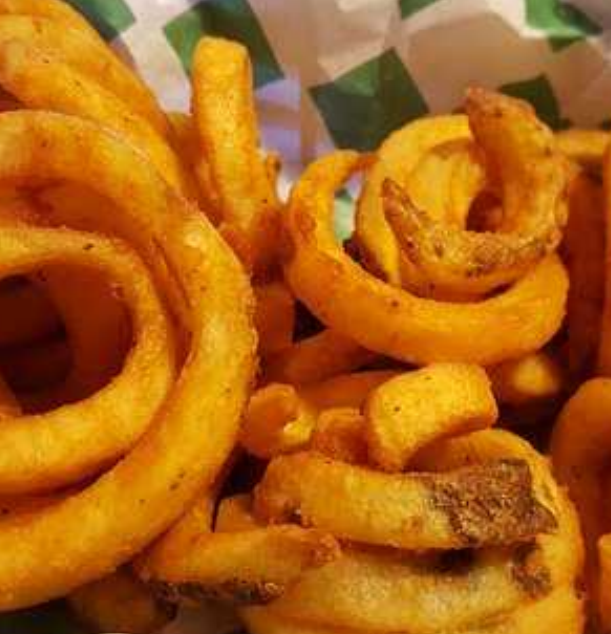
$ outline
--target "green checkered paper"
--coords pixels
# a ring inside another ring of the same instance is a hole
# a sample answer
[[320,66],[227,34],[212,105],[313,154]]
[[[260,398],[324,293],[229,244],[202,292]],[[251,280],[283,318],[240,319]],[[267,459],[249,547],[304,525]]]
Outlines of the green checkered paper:
[[[89,19],[105,39],[131,62],[156,92],[166,110],[188,110],[189,98],[188,78],[194,46],[203,34],[222,36],[242,42],[251,53],[264,144],[281,152],[286,165],[285,186],[305,162],[336,147],[372,151],[391,130],[428,113],[455,111],[460,106],[466,86],[478,84],[529,100],[548,124],[558,130],[573,125],[592,127],[608,125],[611,118],[611,3],[578,0],[325,0],[66,0]],[[59,602],[33,610],[0,616],[0,634],[82,634]],[[236,631],[236,623],[225,614],[188,612],[168,628],[167,634],[225,634]],[[351,192],[343,192],[338,203],[341,209],[351,207]],[[340,214],[339,233],[349,233],[348,214]]]

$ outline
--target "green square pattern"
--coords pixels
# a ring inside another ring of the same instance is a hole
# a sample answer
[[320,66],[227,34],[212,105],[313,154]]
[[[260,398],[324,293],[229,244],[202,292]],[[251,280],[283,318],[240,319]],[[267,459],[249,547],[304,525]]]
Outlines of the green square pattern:
[[239,41],[248,48],[253,64],[255,84],[257,88],[282,78],[283,73],[263,30],[256,16],[247,0],[207,0],[198,4],[175,18],[164,27],[164,32],[168,41],[178,56],[186,72],[190,73],[193,54],[198,41],[205,34],[219,36]]
[[402,18],[406,18],[431,5],[439,1],[440,0],[399,0],[399,7]]
[[541,75],[531,79],[513,83],[506,84],[500,87],[500,91],[508,95],[526,100],[532,104],[540,118],[553,129],[563,129],[569,126],[570,122],[566,119],[562,118],[557,99],[552,87],[545,75]]
[[115,38],[135,23],[135,18],[131,10],[124,0],[65,0],[71,5],[85,16],[105,39],[110,40]]
[[369,151],[375,149],[388,134],[408,121],[428,113],[428,108],[415,83],[395,51],[391,49],[379,56],[349,71],[332,82],[310,88],[310,93],[322,116],[331,136],[338,147]]
[[589,35],[601,34],[602,28],[581,10],[570,3],[564,3],[559,0],[526,0],[526,22],[531,27],[545,32],[550,46],[554,51],[558,51],[576,42],[584,39]]

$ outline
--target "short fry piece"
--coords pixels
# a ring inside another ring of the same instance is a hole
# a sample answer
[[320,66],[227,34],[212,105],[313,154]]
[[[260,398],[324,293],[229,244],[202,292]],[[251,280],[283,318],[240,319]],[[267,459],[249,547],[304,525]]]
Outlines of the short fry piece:
[[494,395],[500,402],[513,405],[520,405],[548,400],[560,395],[565,387],[565,378],[562,366],[555,357],[543,350],[514,360],[510,360],[488,369]]
[[333,459],[352,464],[366,464],[368,455],[365,439],[365,419],[358,409],[347,407],[330,408],[321,413],[316,422],[309,445],[311,450],[321,453]]
[[534,498],[529,467],[522,461],[496,461],[443,474],[424,473],[386,474],[332,460],[316,454],[307,452],[275,458],[271,461],[262,480],[254,491],[254,513],[261,520],[277,523],[292,521],[330,531],[339,538],[406,549],[447,549],[506,544],[530,540],[534,535],[555,527],[554,516]]
[[158,630],[174,618],[176,611],[175,607],[169,603],[155,597],[147,586],[126,570],[122,569],[113,574],[79,588],[69,596],[68,602],[78,620],[94,633],[121,632],[128,634],[148,634]]
[[301,399],[293,386],[279,383],[269,385],[259,390],[252,395],[245,413],[240,438],[241,445],[251,454],[264,459],[268,459],[277,455],[294,451],[304,447],[309,440],[316,418],[316,412],[307,402]]
[[490,387],[490,382],[484,370],[477,365],[458,364],[434,364],[416,371],[399,375],[371,392],[365,404],[366,423],[365,428],[370,457],[377,466],[387,471],[396,472],[403,471],[414,454],[422,447],[441,438],[489,427],[495,422],[498,414],[496,403]]
[[353,371],[375,359],[376,355],[362,347],[353,340],[337,331],[331,330],[325,330],[319,333],[295,343],[291,346],[268,358],[265,365],[265,376],[267,380],[280,381],[296,384],[303,384],[321,381],[342,373]]
[[573,128],[556,133],[557,144],[559,149],[569,158],[591,171],[596,171],[600,170],[604,155],[609,145],[610,136],[609,133],[602,130],[597,130],[579,129]]

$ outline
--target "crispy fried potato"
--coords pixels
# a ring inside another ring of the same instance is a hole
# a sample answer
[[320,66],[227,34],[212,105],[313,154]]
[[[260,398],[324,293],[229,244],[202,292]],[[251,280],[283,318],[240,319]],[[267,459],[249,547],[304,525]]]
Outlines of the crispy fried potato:
[[509,360],[488,369],[491,384],[494,395],[499,402],[516,406],[538,402],[548,401],[557,397],[562,393],[566,386],[564,371],[557,358],[548,352],[541,351],[513,360]]
[[394,377],[399,373],[392,370],[372,370],[338,375],[329,379],[316,383],[312,383],[299,387],[300,395],[319,409],[338,408],[361,408],[371,390]]
[[260,150],[253,94],[252,71],[247,50],[240,44],[219,38],[205,37],[200,40],[194,53],[192,80],[193,89],[192,106],[194,123],[202,149],[196,168],[202,189],[229,230],[230,241],[249,268],[260,274],[265,274],[273,265],[278,243],[279,211],[280,204]]
[[559,244],[567,215],[566,191],[568,183],[568,173],[564,159],[556,147],[553,133],[538,120],[533,109],[523,101],[482,89],[470,89],[465,100],[465,107],[475,139],[485,156],[487,166],[502,191],[503,219],[499,232],[475,232],[451,225],[428,215],[426,209],[418,209],[404,190],[388,179],[381,184],[385,215],[405,255],[433,288],[450,293],[484,294],[519,279],[547,254],[553,252]]
[[26,108],[53,111],[83,117],[114,130],[146,154],[163,177],[187,197],[195,198],[195,186],[176,155],[162,136],[141,115],[133,113],[128,105],[118,97],[84,74],[73,68],[51,52],[46,52],[30,42],[18,40],[0,42],[0,85],[8,92],[16,97]]
[[229,532],[250,530],[256,528],[260,528],[265,525],[257,521],[252,512],[252,496],[249,494],[239,494],[221,500],[218,506],[214,527],[215,531],[222,532]]
[[550,586],[541,578],[541,570],[535,566],[523,576],[517,572],[524,567],[518,552],[511,554],[486,550],[468,554],[418,556],[390,551],[362,551],[350,547],[342,557],[318,570],[305,573],[301,579],[270,607],[273,614],[304,622],[312,622],[333,627],[382,632],[408,632],[412,634],[427,634],[468,630],[481,624],[505,617],[509,612],[547,595]]
[[566,272],[556,256],[549,256],[509,289],[494,297],[473,303],[460,304],[419,298],[406,291],[392,287],[369,274],[347,256],[336,242],[332,228],[333,192],[361,165],[359,156],[351,152],[341,152],[316,162],[308,168],[293,190],[285,219],[292,246],[285,268],[286,277],[293,291],[324,324],[341,332],[366,348],[407,362],[428,363],[443,361],[460,361],[488,365],[536,351],[555,334],[563,320],[567,290]]
[[73,29],[53,19],[28,15],[6,15],[0,15],[0,44],[13,40],[18,40],[51,53],[119,97],[131,110],[147,119],[154,128],[164,136],[169,135],[169,125],[164,114],[160,109],[151,91],[130,69],[125,66],[108,46],[97,36],[80,29]]
[[[115,136],[81,119],[50,113],[14,112],[0,116],[0,181],[68,179],[99,192],[121,208],[121,214],[100,218],[100,227],[126,238],[137,249],[154,274],[155,280],[175,317],[177,326],[189,334],[189,353],[178,380],[149,430],[129,455],[84,490],[21,521],[18,530],[0,521],[0,609],[14,609],[62,596],[81,585],[109,573],[127,561],[178,518],[199,491],[215,477],[235,441],[240,413],[252,378],[255,338],[250,326],[251,298],[247,281],[230,250],[220,240],[204,217],[171,189],[140,154]],[[78,539],[65,537],[69,526],[78,527]],[[87,169],[83,169],[82,148],[87,147]],[[62,543],[62,548],[48,548],[50,543]],[[121,531],[117,531],[116,518],[121,517]]]
[[277,455],[296,451],[306,446],[309,440],[316,421],[316,410],[299,396],[295,388],[287,384],[273,383],[257,391],[252,395],[244,415],[240,438],[241,445],[251,454],[263,459],[269,459]]
[[465,364],[434,364],[419,370],[400,375],[374,389],[369,395],[365,404],[365,431],[370,458],[376,466],[391,472],[402,472],[408,465],[410,460],[419,449],[439,439],[489,427],[496,422],[498,411],[488,378],[482,368]]
[[78,621],[84,625],[91,632],[103,634],[107,632],[122,632],[126,634],[150,634],[160,629],[174,618],[176,611],[175,606],[159,599],[140,581],[126,569],[122,569],[113,574],[79,588],[68,597],[68,603]]
[[594,368],[600,342],[605,283],[605,251],[604,205],[602,187],[591,178],[583,174],[578,174],[571,182],[569,190],[570,213],[563,243],[563,254],[569,274],[570,282],[567,311],[567,321],[568,339],[567,343],[568,369],[572,379],[586,378]]
[[266,381],[286,382],[296,384],[304,384],[322,381],[334,377],[335,375],[353,371],[373,361],[377,355],[363,348],[349,337],[342,334],[338,331],[328,329],[299,341],[271,356],[266,359],[264,377]]
[[555,520],[549,510],[535,499],[532,492],[529,468],[523,461],[500,461],[446,474],[411,473],[407,474],[386,474],[336,461],[314,453],[305,452],[275,458],[269,464],[263,478],[254,491],[254,513],[261,520],[275,522],[297,521],[303,525],[328,530],[338,537],[360,542],[410,549],[447,549],[506,544],[529,540],[538,533],[555,528]]
[[556,133],[556,139],[558,147],[567,157],[581,165],[588,170],[594,172],[600,171],[604,155],[608,147],[610,138],[609,133],[602,130],[591,130],[573,128]]
[[551,451],[555,472],[560,482],[568,487],[569,493],[579,512],[586,548],[586,579],[591,596],[597,598],[602,591],[599,587],[599,563],[597,557],[597,540],[610,529],[606,522],[604,475],[609,462],[611,438],[611,422],[608,415],[611,407],[611,379],[597,378],[584,383],[565,405],[552,432]]
[[[382,183],[387,179],[391,179],[402,186],[407,186],[408,178],[428,151],[449,141],[469,140],[471,136],[466,116],[461,115],[420,119],[391,134],[384,142],[377,153],[372,166],[366,176],[363,189],[358,201],[356,219],[356,233],[367,267],[388,282],[396,286],[401,286],[405,278],[409,283],[409,289],[417,293],[428,291],[424,279],[416,280],[417,273],[406,258],[402,256],[393,233],[387,223],[384,215],[381,194]],[[407,269],[407,276],[402,270]]]
[[350,407],[334,407],[321,412],[316,421],[308,447],[313,451],[318,452],[332,459],[352,464],[367,464],[368,456],[367,444],[365,440],[365,419],[358,409]]
[[[111,384],[86,400],[41,414],[4,421],[0,429],[0,441],[6,450],[0,457],[0,493],[30,493],[64,486],[96,473],[101,467],[117,459],[130,449],[148,426],[152,417],[165,399],[174,378],[174,364],[171,335],[165,313],[155,292],[146,269],[141,262],[124,244],[92,235],[56,229],[41,229],[2,222],[2,260],[0,267],[11,272],[16,269],[25,274],[43,264],[51,268],[72,263],[100,270],[123,294],[132,313],[135,343],[124,370]],[[39,449],[44,441],[44,453]]]
[[279,281],[255,287],[256,309],[254,319],[256,328],[259,338],[259,353],[265,357],[289,347],[292,343],[295,326],[295,301],[286,286]]
[[598,374],[605,376],[611,375],[611,276],[606,274],[611,258],[611,153],[607,152],[604,157],[603,166],[604,204],[605,239],[605,251],[604,268],[605,274],[604,299],[601,323],[601,331],[598,355],[598,365],[597,370]]

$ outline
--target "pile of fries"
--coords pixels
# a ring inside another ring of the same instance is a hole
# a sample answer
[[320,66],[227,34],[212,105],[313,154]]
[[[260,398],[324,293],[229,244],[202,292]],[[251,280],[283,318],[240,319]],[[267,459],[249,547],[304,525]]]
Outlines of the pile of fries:
[[[611,156],[605,132],[571,130],[554,135],[521,100],[474,87],[467,92],[463,114],[419,119],[392,134],[372,156],[342,150],[308,165],[284,204],[276,191],[280,159],[260,149],[250,62],[241,44],[204,37],[194,51],[191,113],[164,113],[145,84],[112,52],[82,17],[61,0],[0,0],[0,611],[9,611],[64,597],[90,631],[147,634],[170,622],[180,605],[212,600],[234,606],[251,634],[580,634],[588,621],[596,632],[611,631],[611,471],[611,330],[610,221]],[[353,176],[361,178],[354,233],[344,245],[334,235],[335,194]]]

